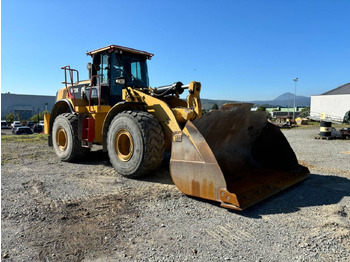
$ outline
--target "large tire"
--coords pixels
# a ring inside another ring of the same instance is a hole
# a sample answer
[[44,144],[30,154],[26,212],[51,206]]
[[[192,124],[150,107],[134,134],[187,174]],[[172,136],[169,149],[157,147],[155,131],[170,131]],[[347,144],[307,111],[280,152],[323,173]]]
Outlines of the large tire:
[[78,118],[76,115],[69,113],[65,113],[58,116],[55,120],[53,126],[52,133],[52,137],[53,145],[56,155],[63,161],[69,162],[73,162],[82,159],[91,150],[88,148],[84,148],[81,146],[81,142],[78,137]]
[[156,118],[152,115],[146,112],[140,111],[124,111],[115,116],[110,125],[107,136],[107,148],[110,160],[113,166],[119,174],[129,178],[137,178],[145,175],[158,168],[163,159],[164,153],[164,134],[162,128]]

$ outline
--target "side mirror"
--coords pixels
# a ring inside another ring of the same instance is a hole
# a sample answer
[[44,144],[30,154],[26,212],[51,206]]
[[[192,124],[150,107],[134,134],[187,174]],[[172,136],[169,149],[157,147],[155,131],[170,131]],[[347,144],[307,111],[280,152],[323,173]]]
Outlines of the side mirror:
[[91,79],[92,73],[92,65],[89,61],[89,63],[87,63],[87,67],[89,75],[89,79]]

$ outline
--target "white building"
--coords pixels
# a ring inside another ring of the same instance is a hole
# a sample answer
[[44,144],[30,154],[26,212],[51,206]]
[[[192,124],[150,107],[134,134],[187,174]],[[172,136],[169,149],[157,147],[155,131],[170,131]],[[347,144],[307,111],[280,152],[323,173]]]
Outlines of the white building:
[[319,121],[323,116],[326,120],[331,121],[342,122],[344,116],[346,112],[350,110],[350,83],[346,84],[338,87],[323,94],[315,96],[311,96],[310,117],[311,119]]

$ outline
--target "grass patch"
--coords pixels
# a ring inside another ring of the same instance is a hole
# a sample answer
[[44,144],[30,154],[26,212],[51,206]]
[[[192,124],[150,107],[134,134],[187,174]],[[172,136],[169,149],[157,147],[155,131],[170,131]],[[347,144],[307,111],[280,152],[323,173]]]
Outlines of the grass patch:
[[2,135],[1,138],[1,142],[32,142],[43,141],[47,141],[48,139],[48,135],[46,134],[35,134],[31,135]]
[[[320,127],[320,122],[313,122],[309,121],[307,125],[301,125],[297,127],[299,128],[305,128]],[[333,127],[337,129],[341,129],[346,127],[350,127],[350,124],[338,124],[332,123],[332,127]]]
[[298,128],[309,128],[320,127],[320,123],[318,122],[313,122],[309,121],[307,125],[298,125]]
[[350,127],[350,124],[332,124],[332,128],[333,127],[337,129],[348,127]]

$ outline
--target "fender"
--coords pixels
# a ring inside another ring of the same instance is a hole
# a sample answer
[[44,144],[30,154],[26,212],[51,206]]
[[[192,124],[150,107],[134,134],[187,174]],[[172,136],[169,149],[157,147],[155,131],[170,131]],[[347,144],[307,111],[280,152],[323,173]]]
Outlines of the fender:
[[70,101],[66,99],[62,99],[57,101],[56,102],[52,109],[50,116],[49,128],[48,143],[49,146],[53,146],[52,135],[52,128],[56,117],[61,114],[71,112],[72,114],[76,114]]
[[113,106],[108,113],[104,121],[103,128],[103,137],[102,135],[103,151],[107,153],[107,133],[110,125],[114,117],[119,113],[126,110],[134,110],[147,111],[144,106],[146,106],[146,103],[142,102],[130,102],[122,101]]

